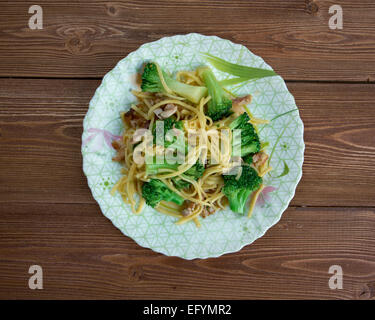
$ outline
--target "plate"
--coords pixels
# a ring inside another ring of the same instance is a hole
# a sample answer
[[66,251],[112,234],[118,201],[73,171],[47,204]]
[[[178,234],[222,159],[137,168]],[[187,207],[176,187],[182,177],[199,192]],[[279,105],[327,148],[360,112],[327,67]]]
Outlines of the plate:
[[[301,177],[304,151],[303,124],[293,97],[280,76],[269,77],[228,88],[239,95],[252,94],[253,100],[249,107],[255,117],[271,120],[270,124],[259,127],[261,141],[270,142],[267,151],[271,157],[270,163],[274,170],[264,178],[265,188],[259,198],[251,218],[234,213],[229,210],[223,210],[201,220],[201,227],[197,228],[194,223],[175,225],[176,218],[164,215],[147,206],[140,215],[133,214],[129,206],[124,204],[119,194],[111,197],[110,190],[120,177],[120,165],[112,161],[115,151],[111,146],[111,140],[120,138],[123,130],[120,113],[129,109],[131,103],[137,101],[130,91],[136,88],[135,75],[145,61],[155,61],[172,74],[180,70],[192,70],[199,66],[207,63],[201,54],[206,52],[231,62],[254,67],[272,69],[259,57],[250,52],[246,47],[215,36],[207,36],[194,33],[163,38],[154,42],[146,43],[123,59],[105,76],[90,102],[88,111],[84,119],[82,141],[83,169],[93,196],[98,203],[103,213],[125,235],[133,239],[140,245],[169,256],[176,256],[187,259],[217,257],[223,254],[237,251],[259,238],[272,226],[278,222],[294,195],[296,187]],[[213,68],[215,74],[220,81],[231,77]]]

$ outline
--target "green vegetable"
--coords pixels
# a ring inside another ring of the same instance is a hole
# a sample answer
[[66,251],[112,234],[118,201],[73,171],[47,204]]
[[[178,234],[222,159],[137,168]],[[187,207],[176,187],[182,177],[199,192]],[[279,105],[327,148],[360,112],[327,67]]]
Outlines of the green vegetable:
[[227,197],[229,201],[229,205],[231,210],[235,212],[244,214],[246,202],[251,193],[259,188],[262,182],[262,178],[258,176],[257,172],[253,168],[249,166],[242,166],[242,171],[241,175],[237,181],[236,175],[223,175],[224,183],[223,192]]
[[230,86],[241,83],[247,81],[251,80],[247,78],[236,77],[234,78],[227,79],[220,81],[219,80],[220,85],[224,87],[226,86]]
[[200,162],[198,160],[193,166],[183,173],[183,175],[184,175],[195,180],[198,180],[203,174],[205,170],[205,169],[204,165]]
[[208,53],[204,53],[204,58],[214,67],[219,70],[241,78],[247,80],[254,79],[258,79],[271,76],[276,76],[277,74],[272,70],[257,68],[250,67],[231,63],[220,58],[212,55]]
[[253,163],[253,155],[255,154],[249,154],[243,157],[243,159],[244,163],[251,164]]
[[[176,118],[171,117],[163,120],[164,130],[164,145],[166,149],[173,144],[176,149],[176,151],[185,154],[188,147],[184,140],[181,144],[176,143],[177,139],[178,138],[174,136],[170,142],[166,137],[168,130],[175,128],[180,130],[184,129],[182,121],[176,121]],[[180,164],[178,163],[169,164],[165,160],[161,163],[157,163],[155,156],[152,163],[146,163],[146,171],[147,175],[156,175],[162,173],[166,169],[174,171],[177,171]],[[200,178],[203,174],[204,170],[204,165],[198,162],[181,175],[188,179],[196,180]],[[190,186],[189,182],[184,180],[179,177],[176,177],[172,179],[175,186],[178,190],[186,188]],[[154,137],[154,143],[156,143],[156,134],[159,127],[154,124],[152,129],[152,133]]]
[[[168,135],[169,130],[175,128],[182,131],[184,130],[183,122],[181,121],[177,121],[174,117],[170,117],[168,118],[163,120],[159,120],[157,121],[162,121],[164,126],[164,147],[166,148],[172,144],[176,142],[177,138],[176,136],[173,136],[173,139],[169,142],[167,138],[166,140],[167,133]],[[154,123],[152,129],[153,140],[154,144],[156,144],[156,140],[157,130],[162,127],[156,126],[156,123]],[[179,150],[182,151],[182,150],[183,149]]]
[[[168,169],[173,171],[177,171],[180,164],[177,163],[173,164],[169,164],[165,162],[160,164],[156,163],[146,164],[146,171],[147,175],[154,175],[162,173],[164,169]],[[186,178],[192,180],[198,180],[203,174],[205,169],[203,163],[202,165],[199,161],[181,175]],[[172,178],[172,180],[177,190],[184,189],[189,187],[190,183],[178,177]]]
[[149,175],[157,175],[157,174],[165,172],[164,170],[167,169],[173,171],[177,171],[180,164],[176,163],[172,164],[170,164],[164,161],[163,163],[156,163],[155,161],[152,163],[146,163],[146,174]]
[[190,183],[189,182],[179,178],[173,178],[172,180],[174,185],[177,190],[180,190],[188,188],[190,185]]
[[232,101],[227,95],[214,75],[212,71],[209,67],[202,67],[197,69],[199,75],[203,80],[208,90],[208,93],[211,98],[208,103],[207,114],[213,121],[217,121],[232,114],[231,107],[232,109]]
[[157,206],[159,202],[163,200],[166,201],[171,201],[179,205],[183,204],[184,200],[181,196],[170,190],[164,183],[157,179],[151,179],[150,181],[143,184],[142,189],[142,196],[145,200],[147,204],[153,207]]
[[[233,150],[240,149],[241,154],[239,155],[242,157],[259,152],[261,148],[261,144],[259,138],[259,137],[251,123],[249,123],[250,119],[247,113],[244,113],[238,117],[234,120],[233,120],[229,126],[231,130],[241,130],[241,139],[232,143]],[[234,156],[238,156],[235,153]]]
[[[182,176],[191,180],[197,180],[203,175],[205,168],[203,164],[202,164],[198,161],[190,168],[181,175]],[[177,177],[172,179],[175,186],[178,190],[184,189],[189,187],[190,186],[190,182],[184,180]]]
[[[205,87],[188,85],[171,78],[168,74],[163,71],[161,71],[164,78],[166,84],[172,91],[194,103],[198,103],[202,97],[206,96],[207,90]],[[165,90],[160,79],[156,63],[148,63],[145,67],[142,76],[142,80],[141,87],[142,91],[147,92],[165,92]]]

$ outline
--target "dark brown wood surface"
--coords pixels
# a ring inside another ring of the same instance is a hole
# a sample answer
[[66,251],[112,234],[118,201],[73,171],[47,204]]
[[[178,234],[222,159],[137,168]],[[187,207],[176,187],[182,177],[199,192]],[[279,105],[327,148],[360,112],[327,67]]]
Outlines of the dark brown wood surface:
[[[146,42],[153,41],[165,36],[195,32],[211,35],[217,35],[245,45],[256,54],[261,56],[280,74],[286,79],[301,80],[375,81],[375,26],[374,22],[375,4],[373,0],[342,0],[338,1],[318,0],[264,0],[260,1],[238,0],[187,0],[107,1],[97,0],[63,1],[41,0],[37,3],[44,8],[44,30],[30,30],[27,26],[29,6],[35,3],[20,0],[7,2],[0,11],[0,75],[7,76],[73,77],[101,77],[115,65],[117,61]],[[338,2],[342,7],[345,15],[344,22],[345,27],[341,30],[332,30],[328,29],[329,7]]]
[[[187,261],[176,257],[167,257],[139,246],[132,240],[122,235],[101,213],[96,204],[84,204],[8,203],[2,205],[2,216],[0,227],[2,238],[1,255],[7,258],[0,266],[0,275],[3,297],[21,298],[98,299],[102,298],[147,299],[159,298],[190,299],[298,299],[302,298],[325,299],[343,298],[348,299],[366,299],[374,297],[375,245],[373,239],[375,224],[375,210],[368,208],[289,208],[284,214],[280,222],[268,231],[265,236],[238,252],[211,259]],[[27,285],[27,270],[31,264],[43,264],[44,278],[44,290],[30,290]],[[344,270],[343,290],[331,290],[328,286],[328,270],[330,266],[340,264]]]
[[[87,1],[43,1],[38,2],[44,9],[44,30],[27,29],[29,1],[5,2],[0,11],[0,299],[82,299],[86,298],[131,299],[135,298],[198,299],[375,299],[375,104],[375,3],[371,1],[338,1],[344,9],[344,30],[328,29],[328,9],[335,1],[276,0],[270,1]],[[122,58],[142,44],[164,36],[190,32],[218,35],[243,44],[262,57],[287,80],[288,88],[295,97],[304,123],[306,148],[303,176],[291,205],[283,215],[281,221],[253,244],[236,253],[213,259],[188,261],[155,253],[139,246],[132,240],[124,236],[102,214],[92,197],[82,170],[81,145],[82,121],[91,98],[102,77]],[[44,290],[28,289],[28,267],[33,264],[43,265]],[[344,281],[343,290],[329,290],[329,267],[336,264],[343,266]]]

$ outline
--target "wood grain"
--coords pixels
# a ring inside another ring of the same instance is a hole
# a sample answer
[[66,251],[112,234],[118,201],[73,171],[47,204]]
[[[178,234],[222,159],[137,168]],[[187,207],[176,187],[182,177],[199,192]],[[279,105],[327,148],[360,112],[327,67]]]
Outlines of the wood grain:
[[284,78],[293,80],[368,81],[375,81],[375,27],[373,20],[375,13],[375,4],[373,0],[362,0],[358,1],[344,0],[340,1],[344,14],[344,28],[340,30],[331,30],[328,26],[330,15],[328,11],[329,7],[338,2],[330,0],[269,0],[254,1],[240,0],[206,1],[196,0],[112,1],[91,0],[73,1],[61,1],[41,0],[37,2],[44,9],[44,30],[31,30],[27,27],[30,16],[28,9],[31,4],[29,1],[9,1],[4,3],[0,12],[0,76],[56,77],[101,77],[106,73],[122,58],[145,42],[153,41],[165,36],[195,32],[223,37],[246,46],[256,54],[261,56]]
[[[43,7],[44,30],[29,30],[28,25],[30,1],[2,1],[0,16],[0,299],[352,299],[375,299],[375,82],[375,2],[371,0],[256,0],[148,0],[107,1],[97,0],[63,1],[39,0],[37,4]],[[289,89],[296,99],[305,127],[304,137],[306,146],[303,176],[292,202],[280,221],[261,238],[238,252],[211,259],[187,261],[162,255],[141,247],[114,227],[101,213],[99,207],[92,197],[82,170],[81,145],[82,121],[90,100],[102,77],[121,59],[144,43],[168,36],[191,32],[219,36],[247,46],[251,51],[260,56],[288,81]],[[34,264],[42,265],[44,273],[44,290],[28,290],[29,266]],[[328,8],[334,4],[341,4],[344,15],[344,30],[330,30]],[[343,290],[331,290],[328,285],[329,277],[328,270],[331,265],[341,265],[344,273]]]
[[[0,87],[0,202],[88,203],[94,203],[87,186],[87,182],[82,172],[82,161],[80,152],[82,128],[82,120],[87,110],[88,102],[99,84],[98,80],[55,80],[1,79]],[[375,182],[375,109],[375,84],[326,84],[292,83],[289,88],[296,98],[305,126],[305,138],[306,148],[302,179],[298,187],[292,205],[305,206],[375,206],[374,188]]]
[[[375,225],[375,209],[357,208],[289,208],[284,214],[280,222],[269,230],[264,237],[237,253],[211,259],[187,261],[179,258],[167,257],[139,246],[132,240],[122,235],[101,213],[96,204],[27,204],[3,203],[0,224],[0,299],[147,299],[159,298],[164,299],[367,299],[374,298],[375,268],[375,240],[373,236]],[[27,284],[29,276],[28,267],[34,264],[42,265],[44,275],[44,290],[29,290]],[[331,265],[342,265],[344,276],[342,290],[331,290],[328,286],[329,277],[328,270]]]

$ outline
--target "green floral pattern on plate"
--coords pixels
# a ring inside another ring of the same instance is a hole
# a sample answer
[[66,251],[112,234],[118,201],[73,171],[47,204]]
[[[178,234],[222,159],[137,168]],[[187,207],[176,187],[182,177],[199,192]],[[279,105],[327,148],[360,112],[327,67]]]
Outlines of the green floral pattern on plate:
[[[206,63],[200,53],[207,52],[234,63],[256,67],[271,69],[261,58],[251,53],[246,47],[215,36],[206,36],[193,33],[163,38],[157,41],[145,44],[122,60],[104,78],[91,101],[84,122],[82,141],[83,169],[93,196],[99,204],[104,215],[112,221],[114,225],[140,245],[169,256],[177,256],[187,259],[215,257],[239,250],[263,235],[272,226],[278,222],[294,195],[296,187],[301,177],[304,151],[303,132],[303,124],[297,111],[288,113],[284,116],[278,117],[268,125],[261,125],[260,140],[269,142],[268,151],[274,150],[270,165],[274,168],[273,175],[267,175],[264,179],[268,191],[257,205],[250,219],[227,210],[220,211],[202,220],[202,226],[198,229],[193,222],[179,226],[175,225],[175,218],[161,214],[147,206],[140,215],[132,214],[129,206],[123,203],[119,194],[111,196],[109,192],[120,176],[120,165],[111,161],[115,153],[110,145],[110,141],[121,135],[123,129],[119,113],[128,110],[131,103],[136,101],[130,90],[135,89],[135,85],[131,79],[145,61],[156,61],[166,70],[173,73],[179,70],[191,70]],[[297,108],[293,97],[289,92],[282,78],[275,76],[245,83],[231,88],[238,95],[252,94],[253,98],[250,108],[254,116],[269,120],[283,113]],[[232,77],[214,69],[219,81]],[[284,171],[284,161],[289,169],[288,175],[276,178]]]

